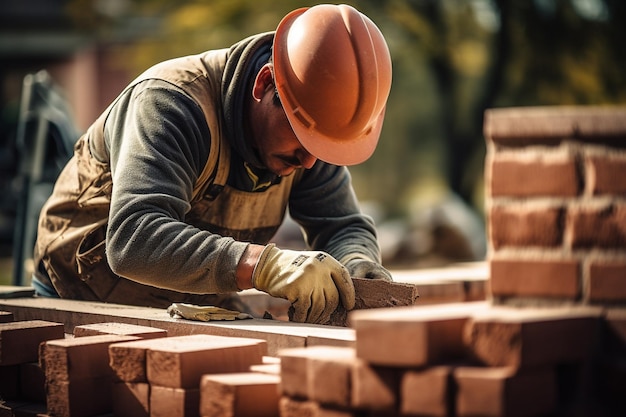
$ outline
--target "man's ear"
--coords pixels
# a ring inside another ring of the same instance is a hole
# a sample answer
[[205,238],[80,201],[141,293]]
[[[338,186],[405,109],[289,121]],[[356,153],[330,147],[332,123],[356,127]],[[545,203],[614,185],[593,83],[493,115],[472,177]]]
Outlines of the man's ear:
[[256,76],[252,92],[253,97],[256,101],[260,101],[269,88],[273,88],[274,84],[272,70],[272,63],[267,63],[260,69]]

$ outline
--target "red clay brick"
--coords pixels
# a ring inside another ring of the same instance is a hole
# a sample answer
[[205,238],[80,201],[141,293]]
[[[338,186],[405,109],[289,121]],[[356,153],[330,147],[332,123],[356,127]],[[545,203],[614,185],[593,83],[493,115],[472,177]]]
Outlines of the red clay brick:
[[39,343],[49,340],[64,338],[64,328],[63,324],[39,320],[33,320],[31,321],[21,321],[4,323],[0,323],[0,365],[5,366],[38,361]]
[[97,378],[85,379],[66,381],[56,379],[53,383],[47,382],[47,405],[49,416],[60,417],[86,417],[95,416],[112,412],[111,380],[110,377],[101,377]]
[[42,344],[40,361],[46,377],[46,402],[51,415],[58,417],[84,417],[111,412],[111,400],[112,371],[109,365],[108,350],[109,344],[139,339],[133,336],[104,335],[52,340]]
[[111,334],[129,336],[136,336],[145,339],[167,337],[167,332],[166,330],[145,326],[136,325],[124,323],[110,322],[100,323],[76,326],[73,333],[75,337],[80,337],[107,334]]
[[142,339],[129,342],[120,343],[116,343],[109,346],[109,364],[112,369],[116,379],[122,381],[132,383],[148,382],[146,365],[147,359],[147,350],[151,347],[156,346],[159,342],[153,339]]
[[33,362],[19,365],[20,369],[20,384],[21,398],[28,401],[45,403],[46,399],[45,382],[46,380],[44,371],[38,362]]
[[400,393],[400,410],[402,415],[423,415],[435,417],[439,416],[444,417],[452,415],[451,405],[449,399],[452,388],[449,382],[452,371],[452,367],[448,366],[435,366],[426,368],[414,370],[408,370],[402,375]]
[[626,301],[626,263],[620,262],[603,262],[597,261],[590,264],[588,295],[588,300],[594,302],[600,301],[611,302],[622,302]]
[[356,356],[355,349],[346,347],[325,347],[321,346],[315,349],[315,354],[308,357],[307,370],[308,398],[319,403],[327,405],[349,407],[351,402],[351,370],[355,366]]
[[572,197],[580,194],[580,181],[574,160],[556,161],[547,162],[543,161],[530,161],[532,162],[496,159],[491,163],[490,192],[491,197],[525,197],[548,196]]
[[495,417],[526,417],[550,415],[556,410],[557,391],[555,375],[553,369],[540,369],[517,374],[513,369],[497,367],[492,368],[460,367],[454,370],[454,378],[458,388],[456,413],[458,417],[472,416]]
[[12,312],[4,311],[0,311],[0,323],[4,323],[11,322],[14,320],[14,317]]
[[[418,287],[414,284],[398,282],[390,282],[383,280],[375,280],[364,278],[353,278],[353,282],[355,290],[355,310],[415,305],[418,296]],[[340,304],[330,317],[328,325],[341,326],[346,327],[348,324],[348,311]]]
[[325,351],[326,347],[318,346],[311,347],[283,349],[278,354],[281,362],[280,367],[280,372],[281,382],[279,388],[280,393],[287,396],[306,399],[309,397],[308,386],[308,358],[320,351]]
[[543,308],[532,308],[495,307],[475,314],[468,322],[464,331],[465,343],[477,359],[490,366],[509,366],[515,368],[546,366],[583,361],[589,358],[598,339],[601,310],[594,308],[583,307]]
[[150,402],[150,417],[199,417],[200,392],[199,388],[187,388],[189,389],[166,387],[151,385]]
[[150,385],[146,383],[113,382],[112,387],[112,410],[115,417],[150,417]]
[[176,388],[198,388],[202,374],[237,372],[246,372],[252,364],[262,364],[262,357],[267,354],[267,341],[259,339],[205,335],[192,335],[190,336],[171,337],[151,340],[156,343],[147,352],[147,376],[150,383],[158,386]]
[[304,348],[285,349],[279,352],[281,363],[281,377],[280,392],[289,396],[309,399],[319,403],[343,406],[350,406],[350,390],[351,384],[350,379],[356,356],[354,348],[331,346],[312,346]]
[[563,210],[557,207],[533,208],[494,206],[491,210],[489,215],[490,239],[495,249],[509,246],[518,247],[536,246],[541,247],[553,247],[562,245],[563,229],[562,215]]
[[623,158],[602,156],[596,156],[587,158],[588,176],[591,192],[595,195],[602,195],[606,194],[615,195],[621,195],[626,194],[626,182],[623,180],[626,174],[626,159]]
[[603,248],[626,248],[626,206],[620,205],[612,205],[610,206],[601,208],[585,207],[573,207],[568,210],[567,219],[567,226],[570,231],[572,240],[571,244],[573,249],[598,247]]
[[393,368],[373,366],[361,360],[355,362],[355,365],[352,370],[351,380],[352,384],[352,394],[351,403],[353,408],[367,410],[373,412],[379,412],[383,415],[390,415],[397,409],[400,380],[400,374],[398,370]]
[[463,302],[442,305],[402,307],[383,309],[352,311],[350,315],[351,326],[356,330],[356,352],[358,357],[374,365],[409,367],[436,363],[440,361],[456,359],[465,356],[465,348],[462,342],[462,328],[471,314],[480,309],[487,308],[488,304],[483,302]]
[[247,372],[249,373],[239,373],[204,375],[201,380],[200,391],[200,416],[205,417],[274,417],[278,415],[278,404],[279,400],[278,387],[280,380],[279,375],[273,375]]
[[491,269],[490,286],[491,294],[495,297],[537,297],[577,299],[581,296],[581,285],[580,266],[577,260],[547,260],[543,261],[491,259],[490,264]]
[[125,342],[138,339],[137,337],[131,336],[107,335],[97,335],[78,338],[70,338],[47,341],[42,347],[43,358],[42,363],[48,383],[56,383],[56,381],[77,381],[81,379],[91,379],[101,377],[111,378],[113,374],[109,364],[109,348],[110,344]]
[[397,390],[399,383],[399,374],[390,368],[372,366],[365,361],[355,357],[354,348],[323,346],[312,346],[314,347],[285,349],[278,354],[281,360],[281,373],[280,394],[298,399],[307,399],[324,406],[333,407],[350,407],[358,409],[377,410],[388,410],[395,407],[397,400]]

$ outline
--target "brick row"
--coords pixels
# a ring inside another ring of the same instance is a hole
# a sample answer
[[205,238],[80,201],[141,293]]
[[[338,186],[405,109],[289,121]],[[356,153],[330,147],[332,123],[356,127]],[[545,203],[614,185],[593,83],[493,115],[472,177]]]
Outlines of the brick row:
[[579,397],[566,393],[580,392],[590,385],[588,373],[581,371],[591,364],[600,345],[603,314],[601,309],[588,307],[570,308],[519,308],[491,305],[487,303],[461,303],[441,306],[411,307],[355,311],[350,313],[350,321],[356,332],[355,347],[314,347],[287,349],[280,351],[281,371],[279,411],[281,417],[304,415],[311,416],[478,416],[529,416],[556,415],[565,408],[578,406]]
[[[618,413],[625,410],[618,387],[623,386],[626,368],[620,365],[626,356],[626,309],[572,308],[518,308],[466,302],[436,306],[420,306],[352,311],[349,320],[356,333],[355,347],[315,346],[281,350],[278,358],[266,356],[266,341],[256,339],[203,335],[141,339],[134,335],[102,334],[44,341],[40,349],[40,361],[45,371],[49,417],[66,415],[83,416],[111,413],[116,416],[220,417],[231,416],[281,416],[362,417],[428,415],[433,416],[513,416],[554,415],[566,409],[580,409],[583,415],[601,415],[585,403],[589,387],[602,388],[604,408]],[[2,404],[11,415],[28,404],[16,401]],[[10,379],[18,379],[18,364],[4,367]],[[252,371],[269,364],[273,370]],[[30,332],[40,331],[31,325]],[[601,365],[589,373],[594,364]],[[102,329],[119,327],[95,326]]]
[[608,142],[613,146],[626,146],[626,107],[578,106],[553,106],[551,107],[529,107],[490,109],[485,112],[484,132],[486,137],[501,146],[523,146],[531,144],[540,144],[555,145],[566,139],[575,139],[591,144]]

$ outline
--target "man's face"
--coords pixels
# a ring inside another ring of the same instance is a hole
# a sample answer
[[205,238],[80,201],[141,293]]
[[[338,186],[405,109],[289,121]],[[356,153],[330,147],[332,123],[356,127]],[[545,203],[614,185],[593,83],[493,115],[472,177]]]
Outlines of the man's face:
[[253,140],[253,144],[266,168],[278,176],[286,176],[290,174],[297,168],[303,167],[309,169],[314,165],[317,159],[303,148],[292,130],[282,106],[274,102],[274,85],[269,64],[262,68],[256,80],[253,90],[253,100],[250,117]]

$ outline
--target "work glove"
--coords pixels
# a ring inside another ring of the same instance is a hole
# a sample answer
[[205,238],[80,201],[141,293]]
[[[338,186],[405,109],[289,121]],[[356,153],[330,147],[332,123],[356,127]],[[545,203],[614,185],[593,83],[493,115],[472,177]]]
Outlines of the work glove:
[[252,318],[252,316],[248,314],[213,306],[201,306],[183,303],[174,303],[168,307],[167,311],[171,317],[179,317],[191,320],[204,321],[204,322],[213,321],[244,319]]
[[394,281],[389,271],[379,264],[365,259],[357,258],[351,260],[346,263],[346,267],[348,270],[351,277],[356,278],[381,279],[387,281]]
[[355,292],[353,284],[347,269],[327,253],[316,251],[304,251],[282,250],[271,244],[264,248],[253,272],[252,283],[255,288],[271,295],[289,300],[294,310],[292,320],[297,322],[320,323],[326,323],[337,307],[340,299],[344,307],[349,310],[355,307]]

